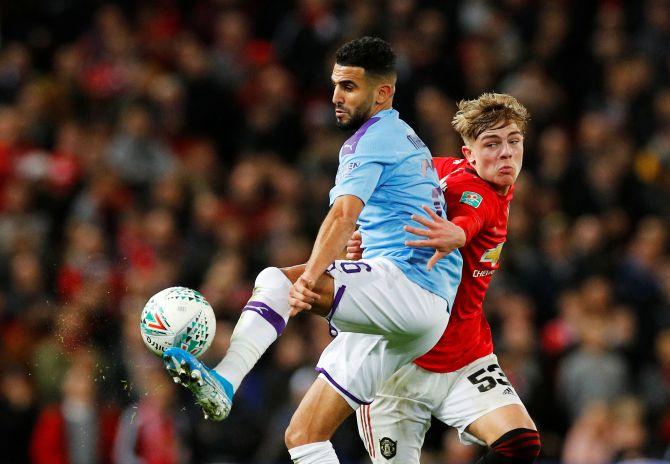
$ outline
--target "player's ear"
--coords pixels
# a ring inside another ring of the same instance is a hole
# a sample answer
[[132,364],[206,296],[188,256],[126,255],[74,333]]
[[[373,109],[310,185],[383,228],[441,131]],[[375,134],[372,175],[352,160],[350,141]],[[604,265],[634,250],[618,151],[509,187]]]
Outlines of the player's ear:
[[467,145],[463,145],[461,148],[461,152],[466,160],[473,166],[475,165],[475,158],[473,155],[472,151]]
[[383,83],[377,87],[377,91],[376,100],[376,104],[380,105],[386,103],[393,95],[395,90],[394,86],[389,83]]

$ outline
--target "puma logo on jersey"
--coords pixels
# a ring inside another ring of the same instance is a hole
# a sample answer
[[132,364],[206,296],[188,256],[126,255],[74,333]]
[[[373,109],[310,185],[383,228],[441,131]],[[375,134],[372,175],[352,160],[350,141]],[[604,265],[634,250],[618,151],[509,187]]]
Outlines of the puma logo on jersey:
[[492,265],[496,265],[500,258],[504,242],[502,242],[494,248],[486,250],[481,257],[480,262],[485,263],[489,263]]

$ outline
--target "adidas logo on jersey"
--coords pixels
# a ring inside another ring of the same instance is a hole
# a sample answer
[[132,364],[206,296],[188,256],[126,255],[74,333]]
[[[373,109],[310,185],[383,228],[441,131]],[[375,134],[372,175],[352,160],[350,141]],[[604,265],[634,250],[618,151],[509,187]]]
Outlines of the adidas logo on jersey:
[[516,393],[509,387],[507,387],[503,392],[502,394],[505,395],[516,395]]

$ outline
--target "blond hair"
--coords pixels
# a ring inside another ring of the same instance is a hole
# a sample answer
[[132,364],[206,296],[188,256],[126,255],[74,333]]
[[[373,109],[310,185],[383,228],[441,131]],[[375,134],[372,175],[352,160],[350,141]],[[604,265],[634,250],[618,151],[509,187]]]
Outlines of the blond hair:
[[484,93],[476,99],[470,100],[463,100],[458,103],[458,110],[452,120],[452,126],[461,136],[465,142],[471,142],[488,129],[503,121],[510,123],[514,122],[522,133],[524,134],[530,117],[527,109],[512,96],[507,94],[491,93]]

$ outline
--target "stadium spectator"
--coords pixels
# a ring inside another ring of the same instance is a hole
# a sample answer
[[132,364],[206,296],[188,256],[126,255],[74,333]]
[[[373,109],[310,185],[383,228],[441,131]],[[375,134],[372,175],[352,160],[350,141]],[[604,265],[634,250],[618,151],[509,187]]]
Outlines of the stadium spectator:
[[3,371],[0,386],[0,432],[4,438],[11,446],[7,446],[4,452],[4,460],[18,464],[29,463],[30,438],[37,414],[37,396],[26,371],[17,366],[7,366]]
[[558,386],[560,397],[570,416],[574,420],[585,410],[588,405],[595,401],[611,402],[627,391],[627,367],[624,358],[610,349],[606,337],[606,322],[602,315],[595,314],[582,318],[580,326],[581,336],[581,343],[576,351],[570,354],[561,361],[558,377]]
[[183,422],[178,412],[180,407],[176,401],[174,387],[168,378],[161,374],[154,361],[154,370],[142,370],[143,377],[140,382],[142,392],[140,401],[126,409],[121,416],[119,423],[119,429],[114,446],[114,463],[176,464],[190,462],[192,450],[185,444],[189,435],[188,424]]
[[44,407],[39,415],[32,435],[30,448],[32,462],[39,464],[68,464],[98,462],[102,464],[112,463],[112,448],[117,430],[118,413],[113,406],[105,404],[103,397],[97,393],[95,356],[85,351],[79,351],[72,356],[72,364],[63,377],[61,400],[56,404]]

